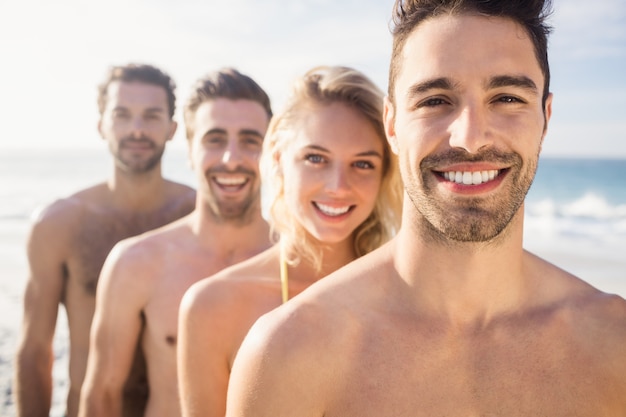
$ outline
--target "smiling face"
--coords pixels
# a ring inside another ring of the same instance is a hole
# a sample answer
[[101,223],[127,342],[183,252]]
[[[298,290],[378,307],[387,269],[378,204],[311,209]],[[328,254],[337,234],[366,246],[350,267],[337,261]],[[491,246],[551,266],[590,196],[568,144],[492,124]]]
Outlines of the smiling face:
[[285,203],[289,211],[311,236],[321,242],[328,243],[343,242],[350,238],[353,232],[372,212],[380,187],[383,169],[383,142],[369,121],[355,110],[342,103],[333,103],[328,105],[312,105],[302,110],[306,114],[296,128],[293,137],[281,154],[279,162],[283,180]]
[[129,82],[115,81],[108,84],[107,101],[97,128],[101,135],[107,142],[118,168],[125,172],[138,174],[150,171],[159,166],[166,142],[172,138],[176,129],[176,124],[169,116],[169,105],[165,89],[159,86],[138,82]]
[[546,108],[542,108],[543,76],[527,33],[512,20],[461,14],[435,17],[421,23],[408,38],[404,48],[402,65],[395,88],[395,103],[386,103],[385,122],[388,138],[399,153],[401,170],[407,195],[422,221],[422,229],[433,236],[460,241],[489,241],[501,233],[519,211],[534,177],[541,145],[551,110],[551,96],[546,103]]
[[198,108],[193,119],[195,133],[191,139],[190,158],[198,179],[198,191],[203,198],[209,211],[215,219],[245,223],[251,220],[259,209],[260,192],[259,159],[264,137],[268,123],[268,115],[264,108],[253,100],[231,100],[224,97],[202,103]]

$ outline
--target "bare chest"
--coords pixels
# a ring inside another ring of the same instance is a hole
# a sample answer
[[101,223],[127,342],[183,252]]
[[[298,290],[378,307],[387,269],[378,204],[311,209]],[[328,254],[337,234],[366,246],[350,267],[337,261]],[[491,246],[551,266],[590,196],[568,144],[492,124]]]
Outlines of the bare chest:
[[343,369],[344,387],[335,398],[330,412],[326,416],[455,416],[619,416],[626,415],[626,387],[624,380],[591,351],[572,348],[569,342],[548,337],[520,334],[518,338],[508,340],[490,334],[480,341],[460,341],[453,338],[431,339],[427,337],[409,338],[383,333],[379,339],[372,335],[365,337],[355,356],[347,362],[353,365]]
[[154,283],[149,300],[144,309],[146,322],[143,343],[144,350],[158,356],[164,355],[173,356],[178,342],[177,338],[178,328],[178,313],[183,296],[192,285],[215,274],[225,267],[231,265],[216,257],[212,250],[204,250],[194,245],[188,245],[184,247],[178,247],[178,250],[165,251],[158,256],[162,259],[156,268],[152,270],[155,277]]
[[179,218],[183,213],[165,212],[142,216],[138,215],[129,215],[123,216],[118,213],[108,213],[104,211],[86,213],[73,230],[66,269],[66,273],[69,285],[68,292],[73,290],[79,293],[85,293],[91,296],[95,296],[99,275],[106,258],[115,244],[124,239],[137,235],[164,225]]

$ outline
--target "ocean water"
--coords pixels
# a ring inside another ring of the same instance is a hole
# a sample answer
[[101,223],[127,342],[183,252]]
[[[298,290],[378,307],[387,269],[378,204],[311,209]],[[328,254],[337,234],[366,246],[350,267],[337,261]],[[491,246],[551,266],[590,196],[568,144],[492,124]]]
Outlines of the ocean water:
[[623,260],[626,247],[626,187],[623,182],[626,177],[626,160],[614,159],[573,159],[541,158],[536,177],[526,200],[525,215],[525,246],[527,247],[578,254],[605,260]]

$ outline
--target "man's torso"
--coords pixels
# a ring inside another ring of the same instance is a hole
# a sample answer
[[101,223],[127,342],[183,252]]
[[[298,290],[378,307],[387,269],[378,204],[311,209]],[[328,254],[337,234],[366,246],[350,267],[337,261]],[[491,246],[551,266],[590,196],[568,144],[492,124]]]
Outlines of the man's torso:
[[311,404],[322,403],[325,417],[412,416],[622,416],[626,413],[626,302],[619,297],[606,295],[579,281],[555,275],[544,279],[569,281],[571,292],[563,291],[563,296],[548,295],[550,302],[538,302],[530,308],[516,309],[480,323],[453,327],[447,319],[418,315],[399,293],[407,290],[388,284],[383,276],[357,277],[364,285],[352,285],[350,295],[338,287],[324,295],[334,299],[326,309],[323,300],[316,310],[330,311],[300,324],[309,328],[328,322],[319,333],[320,341],[306,340],[320,354],[314,359],[310,349],[304,360],[306,367],[299,372],[320,376],[319,381],[333,381],[321,390],[321,398],[313,398]]
[[[68,239],[67,257],[63,266],[65,282],[62,301],[66,310],[70,332],[70,354],[69,373],[71,385],[68,396],[68,411],[77,409],[80,388],[85,375],[89,343],[89,334],[95,307],[95,294],[100,271],[109,252],[117,242],[169,223],[189,213],[193,208],[193,199],[181,197],[179,202],[166,204],[161,209],[148,213],[124,213],[119,210],[80,197],[80,193],[66,201],[70,208],[70,221],[65,222]],[[140,375],[144,373],[139,361],[132,375],[138,382],[145,378]],[[145,390],[129,389],[129,393],[140,393],[145,396]]]

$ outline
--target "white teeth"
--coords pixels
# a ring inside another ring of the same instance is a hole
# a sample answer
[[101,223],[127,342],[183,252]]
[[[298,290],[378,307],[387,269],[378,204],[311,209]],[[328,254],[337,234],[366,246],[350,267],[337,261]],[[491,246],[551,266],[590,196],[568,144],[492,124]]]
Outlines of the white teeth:
[[228,186],[235,186],[244,184],[246,182],[246,178],[244,177],[215,177],[216,182],[221,185]]
[[446,180],[461,184],[468,185],[477,185],[493,180],[499,174],[499,170],[487,170],[483,171],[467,171],[463,172],[459,171],[452,171],[444,172],[443,175]]
[[339,207],[333,207],[318,203],[315,203],[315,204],[319,210],[323,212],[325,214],[331,216],[338,216],[344,214],[349,211],[350,207],[351,206]]

